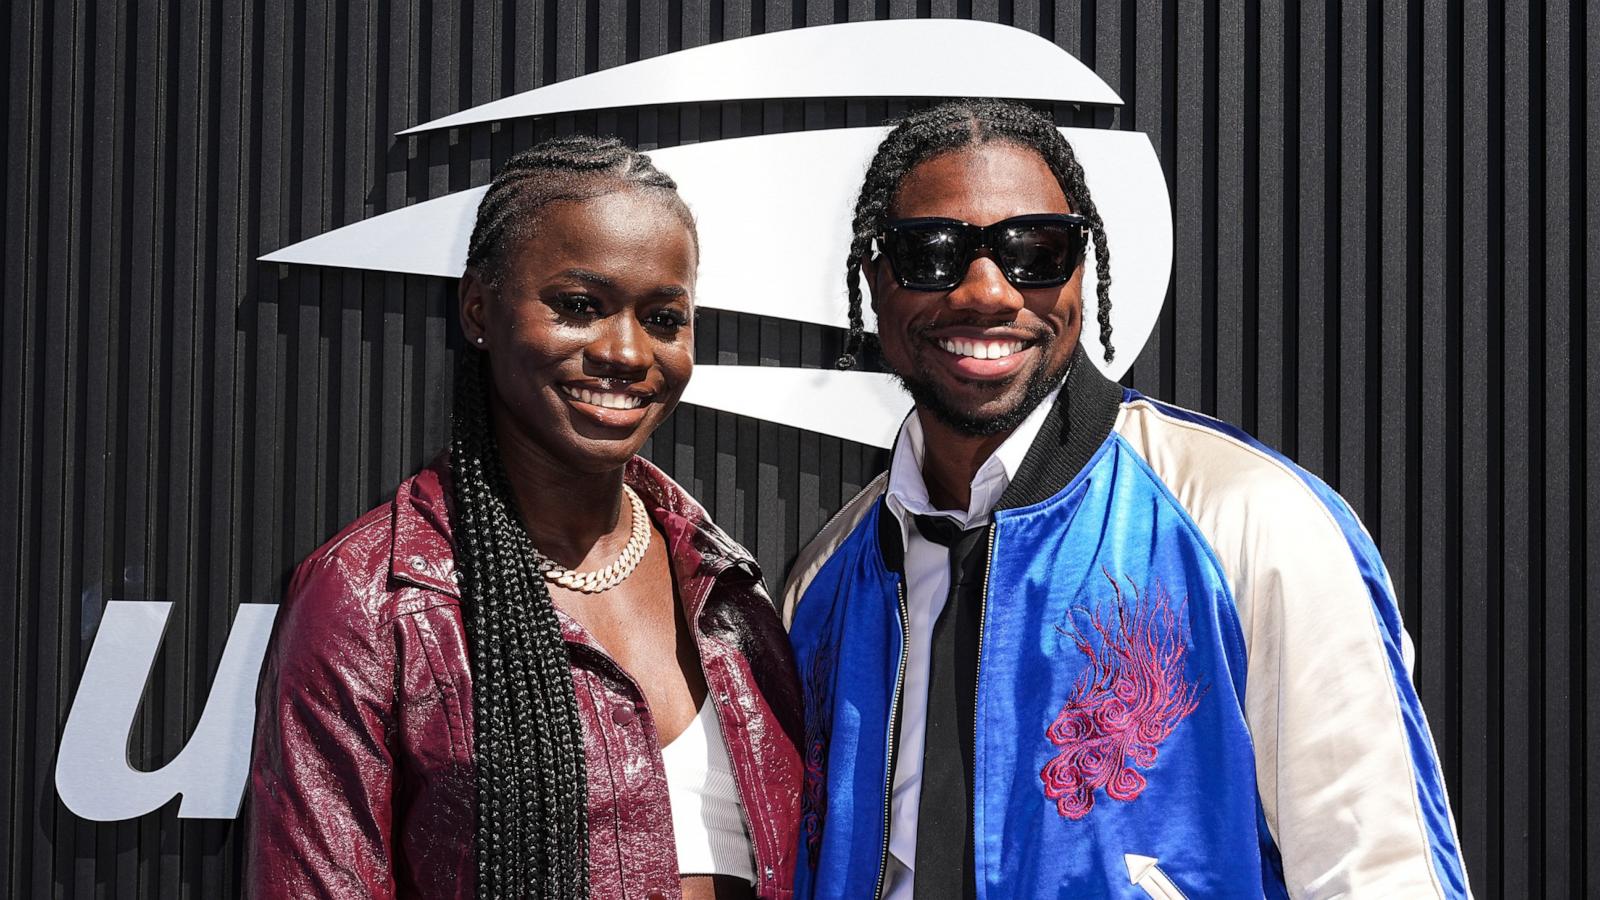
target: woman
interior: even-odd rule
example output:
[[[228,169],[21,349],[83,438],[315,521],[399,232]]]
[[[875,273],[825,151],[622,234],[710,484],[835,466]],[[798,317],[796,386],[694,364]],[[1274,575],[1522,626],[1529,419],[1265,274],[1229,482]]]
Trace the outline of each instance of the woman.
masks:
[[[468,347],[458,373],[450,451],[402,485],[395,499],[359,519],[298,567],[282,610],[262,689],[252,774],[250,888],[256,897],[788,897],[797,841],[800,695],[786,638],[750,556],[708,521],[704,509],[635,452],[672,411],[693,369],[693,292],[699,253],[694,223],[670,179],[617,141],[571,137],[552,140],[509,160],[480,206],[457,299]]]

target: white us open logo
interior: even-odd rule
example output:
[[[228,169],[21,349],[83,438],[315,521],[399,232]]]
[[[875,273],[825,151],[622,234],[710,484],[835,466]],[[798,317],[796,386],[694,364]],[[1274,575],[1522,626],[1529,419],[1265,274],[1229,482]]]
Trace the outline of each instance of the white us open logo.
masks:
[[[995,97],[1114,106],[1122,101],[1097,75],[1053,43],[1009,26],[957,20],[894,20],[815,27],[738,39],[660,56],[529,91],[417,126],[402,134],[508,119],[620,107],[741,100],[841,97]],[[701,260],[697,302],[703,307],[834,326],[844,325],[843,265],[855,192],[884,127],[812,131],[731,139],[651,151],[656,164],[674,178],[700,226]],[[66,807],[85,819],[112,821],[146,815],[180,794],[179,818],[236,817],[246,782],[254,715],[254,693],[277,605],[242,603],[204,711],[185,749],[163,769],[143,773],[129,766],[126,748],[140,698],[159,648],[171,604],[151,601],[108,602],[63,734],[56,767],[56,788]],[[1166,293],[1172,261],[1172,220],[1165,180],[1148,138],[1138,132],[1063,128],[1078,155],[1115,251],[1113,323],[1119,347],[1116,365],[1102,364],[1096,329],[1084,329],[1087,354],[1114,379],[1125,373],[1152,331]],[[910,401],[885,374],[796,368],[699,365],[683,401],[887,448]],[[263,261],[458,277],[482,187],[421,203],[324,234],[264,256]],[[780,243],[762,239],[743,225],[752,211],[781,212],[787,229]],[[950,59],[1003,60],[1003,65],[951,66]],[[765,275],[774,271],[793,273],[779,281]]]

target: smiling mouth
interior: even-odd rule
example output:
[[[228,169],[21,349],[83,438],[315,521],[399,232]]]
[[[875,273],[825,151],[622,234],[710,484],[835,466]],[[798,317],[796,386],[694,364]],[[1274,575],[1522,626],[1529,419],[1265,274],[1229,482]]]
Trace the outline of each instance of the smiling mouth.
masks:
[[[936,344],[946,352],[955,356],[984,360],[1001,359],[1019,353],[1030,344],[1026,341],[1010,339],[1001,340],[939,339]]]
[[[650,400],[649,396],[626,391],[598,390],[561,385],[561,389],[567,396],[580,402],[605,409],[626,410],[636,409],[645,406]]]

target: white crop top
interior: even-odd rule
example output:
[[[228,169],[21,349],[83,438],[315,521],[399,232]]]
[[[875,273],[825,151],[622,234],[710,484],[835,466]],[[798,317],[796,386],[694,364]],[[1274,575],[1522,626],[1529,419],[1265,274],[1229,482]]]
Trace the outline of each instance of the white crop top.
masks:
[[[752,844],[740,805],[736,781],[732,773],[729,755],[711,700],[708,696],[693,721],[678,737],[662,748],[680,875],[730,875],[754,884],[754,864]]]

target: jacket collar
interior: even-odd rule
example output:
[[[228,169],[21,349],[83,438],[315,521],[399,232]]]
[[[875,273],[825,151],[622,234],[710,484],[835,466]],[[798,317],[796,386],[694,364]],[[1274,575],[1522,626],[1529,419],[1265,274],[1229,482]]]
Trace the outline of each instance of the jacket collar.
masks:
[[[1124,396],[1123,387],[1105,377],[1088,358],[1081,344],[1076,350],[1066,381],[1016,475],[996,505],[997,510],[1030,506],[1056,495],[1083,469],[1111,433]]]
[[[449,455],[441,453],[426,467],[402,484],[395,497],[389,574],[394,579],[456,598],[461,597],[455,571]],[[760,571],[750,554],[711,522],[704,509],[676,483],[648,461],[637,457],[629,461],[624,473],[625,482],[639,494],[657,527],[664,533],[681,589],[701,578],[715,578],[728,568],[738,568],[758,580]]]

